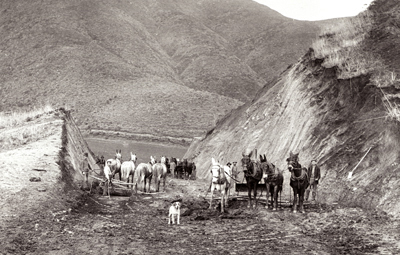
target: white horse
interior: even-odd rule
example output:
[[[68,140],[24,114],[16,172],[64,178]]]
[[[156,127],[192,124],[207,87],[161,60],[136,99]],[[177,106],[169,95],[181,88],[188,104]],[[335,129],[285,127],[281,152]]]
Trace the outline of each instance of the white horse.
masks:
[[[137,188],[137,186],[140,182],[144,182],[144,187],[143,189],[145,193],[146,191],[146,184],[147,178],[149,181],[149,188],[148,190],[150,191],[151,180],[153,175],[152,166],[150,163],[140,163],[136,168],[134,172],[134,184],[136,190]]]
[[[135,168],[135,164],[137,159],[136,154],[133,154],[131,151],[131,159],[128,161],[124,161],[121,165],[121,171],[122,181],[129,183],[129,175],[130,176],[132,176],[132,182],[133,184],[133,180]],[[129,184],[127,185],[129,188]],[[133,186],[132,187],[133,189]]]
[[[212,158],[212,167],[211,172],[212,172],[211,195],[210,204],[210,208],[211,210],[212,206],[213,193],[215,189],[221,191],[221,213],[225,212],[224,211],[224,206],[227,206],[228,204],[229,193],[228,192],[230,187],[231,181],[232,172],[230,167],[220,165],[219,162]]]
[[[121,153],[121,149],[118,153],[118,150],[116,150],[116,154],[115,159],[109,159],[106,161],[106,165],[109,165],[112,172],[112,178],[114,178],[115,174],[119,173],[120,181],[121,179],[121,159],[122,161]]]
[[[152,168],[154,179],[155,177],[156,192],[159,192],[159,190],[161,179],[163,179],[163,187],[165,192],[165,186],[167,174],[166,159],[165,157],[161,157],[161,163],[157,163],[153,164]]]

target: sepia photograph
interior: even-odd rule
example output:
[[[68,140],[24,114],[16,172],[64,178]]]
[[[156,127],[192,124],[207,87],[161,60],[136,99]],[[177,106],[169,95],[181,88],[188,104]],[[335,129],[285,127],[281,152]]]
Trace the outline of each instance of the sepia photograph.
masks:
[[[400,254],[400,75],[400,1],[395,0],[32,0],[0,0],[0,254],[104,255],[153,254],[310,254],[317,255]]]

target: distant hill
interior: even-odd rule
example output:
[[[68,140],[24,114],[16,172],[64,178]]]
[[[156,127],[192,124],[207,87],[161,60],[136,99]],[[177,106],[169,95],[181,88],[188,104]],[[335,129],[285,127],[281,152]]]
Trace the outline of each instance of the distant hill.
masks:
[[[0,2],[0,60],[2,64],[0,68],[0,112],[49,103],[57,107],[73,108],[78,124],[85,132],[95,129],[180,137],[191,137],[203,134],[215,124],[217,120],[233,109],[252,99],[259,89],[265,85],[305,52],[318,30],[318,23],[295,21],[284,17],[271,9],[249,0],[218,1],[214,0],[160,0],[156,1],[138,0],[105,1],[97,0],[71,1],[64,0],[26,1],[17,0]]]

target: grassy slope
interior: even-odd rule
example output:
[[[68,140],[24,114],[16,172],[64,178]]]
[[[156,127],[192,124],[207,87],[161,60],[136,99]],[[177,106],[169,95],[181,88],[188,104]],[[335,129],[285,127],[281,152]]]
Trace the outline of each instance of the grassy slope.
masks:
[[[0,59],[3,64],[0,68],[0,111],[34,106],[47,103],[74,109],[78,124],[83,128],[117,129],[138,133],[164,134],[189,137],[200,134],[214,125],[216,120],[230,110],[251,99],[267,79],[245,60],[249,51],[239,54],[241,50],[235,43],[240,38],[226,34],[241,34],[236,28],[241,23],[242,38],[250,39],[268,29],[262,25],[269,24],[268,8],[262,20],[255,20],[250,26],[242,15],[236,16],[237,22],[230,21],[223,33],[216,30],[213,24],[209,23],[211,13],[210,2],[180,1],[123,1],[113,2],[96,0],[74,1],[16,1],[0,3],[0,34]],[[242,5],[227,5],[223,2],[212,2],[228,14],[237,12],[252,16],[258,4],[244,0]],[[263,50],[252,59],[260,57],[264,63],[266,53],[264,40],[247,43]],[[286,66],[286,59],[269,58],[263,69],[269,68],[274,61]],[[291,38],[289,34],[280,34],[275,38]],[[316,26],[303,26],[311,31],[315,31]],[[273,19],[280,15],[274,14]]]
[[[250,1],[232,0],[219,1],[211,0],[201,0],[203,7],[202,15],[204,15],[207,26],[227,40],[232,43],[232,49],[239,58],[266,81],[270,82],[280,74],[287,66],[295,61],[303,55],[319,30],[319,23],[313,22],[298,21],[286,18],[265,6]]]

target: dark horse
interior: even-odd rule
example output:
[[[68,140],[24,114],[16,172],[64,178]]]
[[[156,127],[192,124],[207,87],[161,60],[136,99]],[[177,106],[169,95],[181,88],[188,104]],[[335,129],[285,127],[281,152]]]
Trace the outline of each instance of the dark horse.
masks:
[[[196,166],[194,162],[191,162],[186,159],[184,159],[183,162],[183,169],[184,177],[185,179],[189,179],[190,181],[192,173],[196,170]]]
[[[294,195],[293,206],[293,212],[296,213],[297,211],[297,196],[299,200],[299,212],[304,213],[303,203],[304,199],[304,195],[305,191],[309,185],[309,180],[307,174],[307,169],[302,167],[298,161],[298,155],[300,154],[294,154],[290,151],[290,156],[291,157],[287,158],[288,168],[291,173],[290,186],[292,187]]]
[[[167,173],[171,173],[170,168],[170,161],[168,157],[166,157],[165,166],[166,164],[167,169]]]
[[[248,206],[246,207],[250,208],[252,204],[251,197],[251,191],[254,190],[254,197],[255,203],[252,207],[257,207],[257,186],[260,181],[262,178],[262,171],[260,167],[260,162],[251,160],[251,158],[253,151],[248,155],[242,154],[243,158],[241,160],[242,167],[246,180],[248,192],[249,201],[248,202]]]
[[[260,154],[261,167],[263,174],[264,181],[266,185],[266,195],[267,203],[266,208],[269,208],[268,197],[269,199],[269,192],[271,195],[271,205],[274,211],[277,210],[278,206],[278,193],[280,193],[281,195],[283,183],[284,180],[283,175],[275,165],[267,161],[265,154],[264,153],[264,157]]]
[[[183,161],[179,161],[176,166],[175,169],[175,170],[174,174],[175,178],[182,179],[184,171],[184,165]]]

